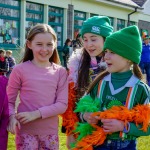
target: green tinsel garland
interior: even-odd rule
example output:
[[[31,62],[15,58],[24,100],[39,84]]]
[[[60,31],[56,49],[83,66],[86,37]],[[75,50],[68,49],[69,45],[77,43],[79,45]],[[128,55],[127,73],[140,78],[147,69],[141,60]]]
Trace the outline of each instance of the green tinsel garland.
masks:
[[[81,98],[77,104],[76,108],[74,112],[78,113],[93,112],[98,112],[100,109],[100,102],[97,98],[95,99],[91,99],[93,98],[89,95],[84,96],[83,98]],[[94,129],[90,124],[86,123],[78,123],[78,124],[75,130],[74,129],[74,133],[79,133],[79,135],[77,139],[76,138],[77,142],[81,140],[84,137],[88,135],[92,134],[93,131],[95,131],[95,127]],[[73,148],[75,147],[76,143],[72,143],[71,146]]]
[[[98,112],[100,108],[100,102],[97,98],[95,99],[91,99],[93,98],[89,95],[85,95],[87,96],[82,97],[77,104],[76,108],[74,112],[84,113],[87,112]]]

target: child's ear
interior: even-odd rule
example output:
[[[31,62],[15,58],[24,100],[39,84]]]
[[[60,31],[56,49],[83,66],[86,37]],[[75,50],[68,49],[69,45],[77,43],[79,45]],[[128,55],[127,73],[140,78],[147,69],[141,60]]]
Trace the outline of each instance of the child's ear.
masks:
[[[128,63],[131,65],[134,63],[130,60],[128,60]]]
[[[31,43],[28,39],[26,42],[26,46],[31,49]]]

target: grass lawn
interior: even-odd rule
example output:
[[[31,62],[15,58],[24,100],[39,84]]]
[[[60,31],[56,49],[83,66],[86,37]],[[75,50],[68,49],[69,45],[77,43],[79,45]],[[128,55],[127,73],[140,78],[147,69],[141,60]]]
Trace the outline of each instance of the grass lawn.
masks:
[[[66,137],[64,133],[63,135],[60,131],[61,127],[61,120],[60,118],[59,132],[59,141],[60,147],[59,145],[59,150],[67,150],[66,146],[65,142],[66,144]],[[14,135],[10,134],[9,133],[8,147],[8,149],[6,150],[15,150],[15,139]]]

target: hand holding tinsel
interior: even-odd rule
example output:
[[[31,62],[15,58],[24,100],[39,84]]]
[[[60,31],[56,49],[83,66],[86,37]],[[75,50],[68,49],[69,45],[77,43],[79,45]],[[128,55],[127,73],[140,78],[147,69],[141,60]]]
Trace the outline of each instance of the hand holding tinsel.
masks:
[[[86,112],[94,112],[93,115],[94,116],[98,118],[100,121],[103,117],[103,119],[116,119],[124,121],[125,127],[128,121],[129,122],[135,122],[136,126],[137,125],[141,124],[142,126],[141,130],[145,131],[146,132],[149,125],[150,117],[150,106],[148,105],[138,105],[133,108],[134,109],[129,110],[124,106],[114,106],[108,110],[107,110],[103,112],[98,112],[100,107],[100,103],[98,99],[92,99],[91,96],[87,95],[80,99],[79,103],[77,105],[75,112],[85,113]],[[95,145],[95,146],[103,144],[104,140],[105,140],[108,133],[105,133],[102,127],[95,125],[91,125],[87,123],[79,123],[75,131],[77,133],[79,133],[79,135],[77,139],[77,143],[74,144],[73,149],[74,150],[93,150],[93,146]]]
[[[134,107],[132,108],[134,109],[129,110],[124,106],[114,106],[110,109],[103,112],[96,112],[91,115],[96,116],[97,116],[97,119],[101,120],[102,118],[105,119],[117,119],[125,122],[125,126],[127,122],[133,122],[137,125],[141,124],[144,126],[140,129],[146,132],[149,125],[150,117],[150,106],[148,105],[138,105]]]

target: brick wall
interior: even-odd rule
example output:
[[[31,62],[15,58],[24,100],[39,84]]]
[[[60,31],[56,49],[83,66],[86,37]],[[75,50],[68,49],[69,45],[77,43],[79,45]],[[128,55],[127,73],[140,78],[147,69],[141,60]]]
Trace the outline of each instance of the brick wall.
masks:
[[[150,35],[150,22],[145,21],[141,20],[139,20],[138,25],[139,29],[142,30],[140,29],[148,30],[148,34]]]
[[[73,21],[74,17],[73,18],[74,13],[73,15],[74,10],[74,6],[70,4],[68,6],[67,19],[67,38],[68,38],[72,39],[73,35],[72,28],[73,30],[73,25],[74,19]]]

